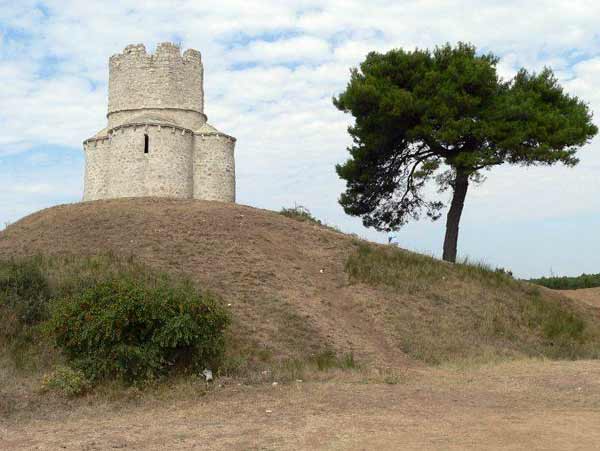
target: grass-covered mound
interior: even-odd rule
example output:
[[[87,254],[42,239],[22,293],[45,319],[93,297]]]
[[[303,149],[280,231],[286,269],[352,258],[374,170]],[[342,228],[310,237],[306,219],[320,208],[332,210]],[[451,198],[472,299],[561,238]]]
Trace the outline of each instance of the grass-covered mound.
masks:
[[[549,288],[560,290],[570,290],[600,287],[600,274],[584,274],[574,277],[563,276],[549,277],[544,277],[536,279],[531,279],[529,282]]]
[[[596,315],[586,308],[558,296],[552,297],[539,288],[516,280],[502,270],[494,270],[482,264],[450,264],[422,255],[391,247],[358,244],[355,252],[347,259],[346,268],[351,280],[379,287],[392,292],[409,294],[408,298],[399,296],[396,302],[386,306],[382,315],[386,328],[396,333],[398,343],[407,354],[430,363],[450,362],[462,359],[496,359],[505,356],[541,356],[560,359],[595,358],[600,357],[600,324]]]
[[[24,218],[0,232],[0,256],[46,255],[41,269],[50,290],[82,290],[78,280],[93,277],[94,255],[110,252],[118,256],[116,268],[130,266],[130,255],[147,271],[167,272],[176,279],[182,277],[226,300],[232,321],[226,336],[226,354],[218,376],[246,374],[252,379],[276,380],[276,372],[292,379],[302,365],[309,373],[324,356],[333,355],[342,363],[346,354],[369,367],[398,367],[470,360],[484,361],[532,356],[555,358],[592,358],[598,356],[598,311],[546,289],[513,279],[509,274],[479,265],[451,264],[389,246],[368,243],[330,229],[310,220],[306,211],[273,212],[235,204],[189,200],[140,198],[107,200],[54,207]],[[28,314],[38,315],[35,300]],[[24,366],[36,359],[22,358]]]

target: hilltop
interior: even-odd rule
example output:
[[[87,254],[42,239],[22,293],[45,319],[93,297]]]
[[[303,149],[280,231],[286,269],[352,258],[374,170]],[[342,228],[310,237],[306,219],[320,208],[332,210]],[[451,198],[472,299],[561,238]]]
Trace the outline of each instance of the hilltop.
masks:
[[[82,271],[132,270],[165,272],[190,279],[200,288],[218,294],[234,319],[226,338],[226,358],[212,386],[190,372],[141,388],[124,386],[108,381],[78,399],[43,390],[45,374],[64,361],[54,347],[43,339],[29,343],[0,344],[0,442],[10,449],[116,448],[185,449],[207,443],[215,449],[312,449],[323,447],[334,449],[397,449],[399,442],[413,448],[479,449],[484,442],[489,449],[545,447],[566,449],[576,443],[587,449],[599,440],[594,428],[599,419],[600,393],[597,382],[600,366],[597,360],[564,361],[598,357],[600,337],[598,308],[551,290],[515,280],[508,274],[479,265],[451,264],[396,248],[367,242],[311,221],[240,205],[201,201],[142,198],[87,202],[50,208],[26,217],[0,232],[0,262],[13,259],[38,265],[51,284],[78,283]],[[11,316],[6,316],[2,327],[10,328]]]
[[[301,222],[273,212],[234,204],[202,201],[140,198],[98,201],[53,207],[33,214],[11,225],[0,234],[0,258],[34,255],[59,256],[84,256],[109,253],[120,258],[132,258],[160,271],[185,274],[201,287],[218,293],[229,306],[234,318],[230,339],[236,349],[245,354],[267,354],[274,358],[306,355],[330,348],[341,354],[349,352],[361,361],[379,365],[402,366],[470,359],[487,360],[503,357],[541,356],[564,358],[596,357],[599,310],[575,302],[549,290],[516,281],[506,274],[476,265],[453,265],[406,251],[366,242],[309,221]]]

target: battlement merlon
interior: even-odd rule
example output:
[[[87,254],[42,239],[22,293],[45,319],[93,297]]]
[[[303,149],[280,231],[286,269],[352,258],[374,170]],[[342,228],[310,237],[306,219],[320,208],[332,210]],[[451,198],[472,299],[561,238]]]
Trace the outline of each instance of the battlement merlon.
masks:
[[[116,67],[124,63],[133,64],[137,63],[144,64],[152,64],[167,61],[171,63],[188,63],[202,66],[201,54],[198,50],[192,49],[188,49],[181,53],[181,49],[178,45],[168,42],[164,42],[158,44],[154,53],[148,53],[144,44],[135,44],[126,46],[122,53],[115,54],[110,57],[109,63],[111,68]]]

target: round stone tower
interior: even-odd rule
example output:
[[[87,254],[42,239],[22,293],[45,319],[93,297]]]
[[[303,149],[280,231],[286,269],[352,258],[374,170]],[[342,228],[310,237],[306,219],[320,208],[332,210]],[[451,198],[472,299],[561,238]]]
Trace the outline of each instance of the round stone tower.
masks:
[[[123,53],[110,57],[109,69],[108,127],[84,142],[86,162],[84,201],[105,198],[153,196],[202,199],[235,202],[234,138],[218,131],[208,123],[204,110],[203,69],[200,52],[192,49],[186,50],[182,55],[178,46],[170,43],[158,44],[154,54],[148,54],[143,44],[127,46]]]

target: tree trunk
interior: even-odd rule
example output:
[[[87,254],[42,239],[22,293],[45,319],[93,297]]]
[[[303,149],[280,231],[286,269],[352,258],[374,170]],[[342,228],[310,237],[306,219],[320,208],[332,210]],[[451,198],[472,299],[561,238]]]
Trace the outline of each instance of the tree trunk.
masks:
[[[457,168],[453,189],[453,196],[450,209],[447,216],[446,229],[443,251],[443,260],[455,263],[457,254],[457,245],[459,230],[459,224],[469,183],[469,174],[462,169]]]

